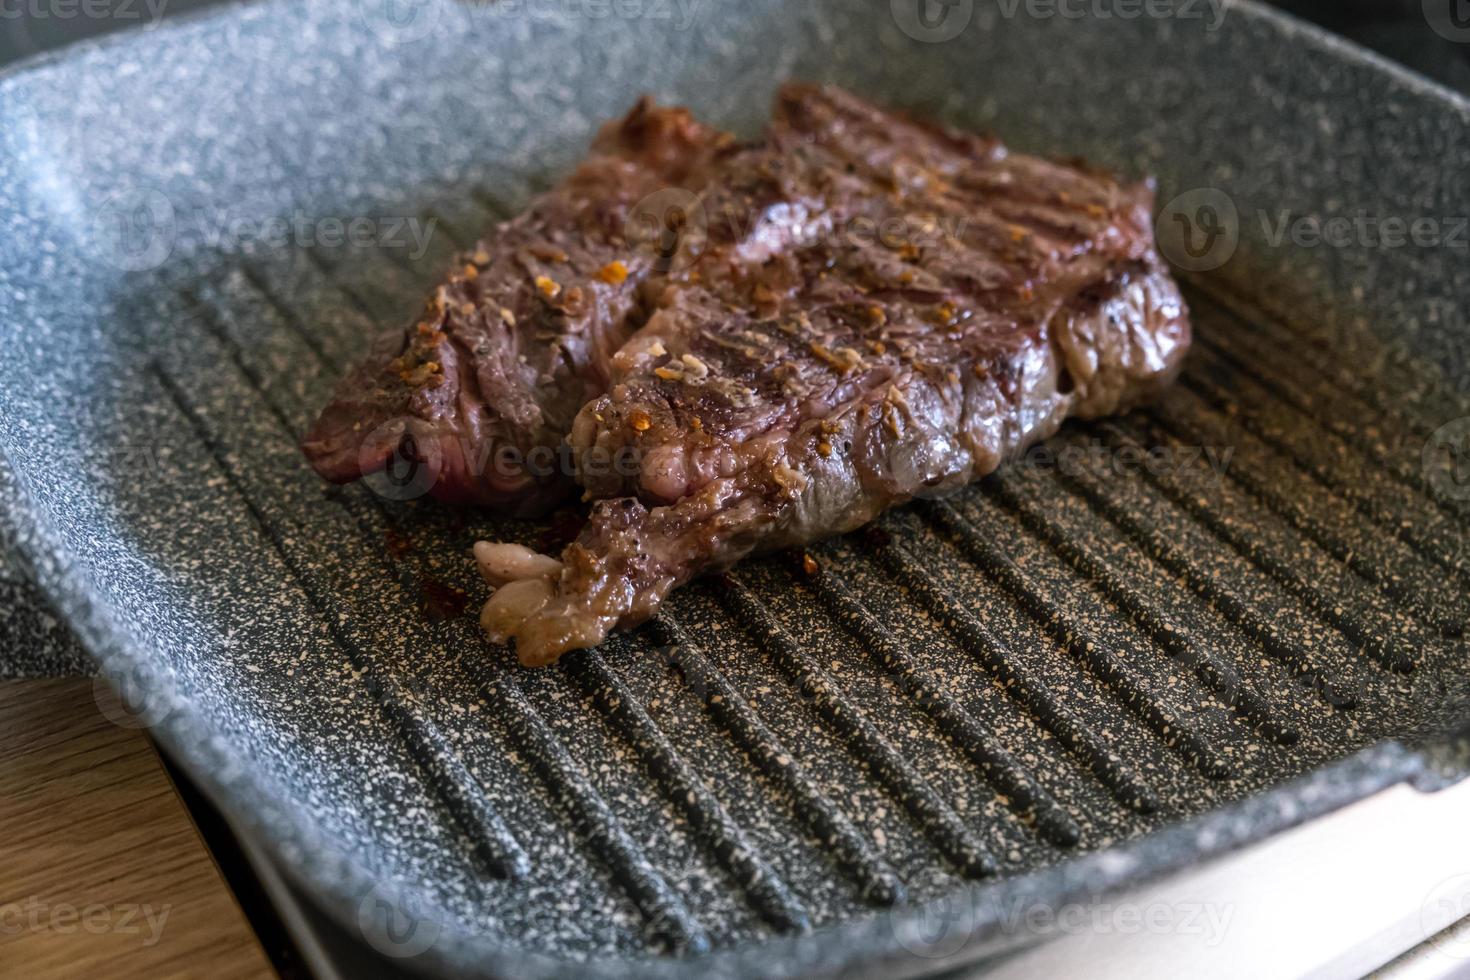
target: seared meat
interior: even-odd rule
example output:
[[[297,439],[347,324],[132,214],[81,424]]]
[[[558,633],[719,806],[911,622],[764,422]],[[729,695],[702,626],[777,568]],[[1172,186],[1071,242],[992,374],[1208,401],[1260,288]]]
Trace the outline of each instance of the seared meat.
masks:
[[[302,444],[309,461],[326,479],[343,484],[380,469],[398,453],[434,468],[431,493],[444,500],[486,505],[523,517],[550,510],[574,487],[570,465],[562,465],[564,439],[579,408],[606,388],[610,358],[640,322],[640,289],[649,275],[667,263],[654,236],[640,249],[626,241],[625,228],[640,229],[638,203],[663,188],[698,188],[715,159],[733,143],[729,135],[700,125],[683,109],[658,107],[645,99],[622,119],[603,128],[589,156],[570,177],[458,259],[448,279],[435,289],[421,318],[407,329],[382,337],[367,360],[348,375]]]
[[[635,449],[640,466],[632,477],[583,465],[582,482],[596,502],[582,535],[557,560],[505,545],[481,545],[481,568],[498,588],[481,621],[496,639],[515,637],[521,662],[541,665],[651,617],[672,589],[705,571],[726,567],[748,555],[850,530],[914,496],[947,494],[989,473],[1073,416],[1092,417],[1119,411],[1150,395],[1174,376],[1190,340],[1185,305],[1152,244],[1150,187],[1122,185],[1106,175],[1008,153],[999,143],[909,122],[836,91],[789,86],[781,96],[771,140],[733,156],[704,196],[711,226],[705,241],[681,244],[684,269],[667,281],[650,322],[611,360],[611,387],[580,412],[569,440],[582,462]],[[797,234],[746,239],[742,248],[718,247],[724,218],[781,215]]]

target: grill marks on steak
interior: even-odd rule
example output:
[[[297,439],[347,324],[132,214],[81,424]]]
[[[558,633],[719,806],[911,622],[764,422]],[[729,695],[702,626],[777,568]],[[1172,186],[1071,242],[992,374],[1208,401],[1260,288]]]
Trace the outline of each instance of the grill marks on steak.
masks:
[[[700,573],[729,566],[745,556],[850,530],[914,496],[947,494],[987,474],[1072,416],[1093,417],[1124,409],[1171,380],[1190,342],[1184,303],[1152,245],[1150,188],[1008,152],[996,142],[906,121],[837,91],[793,86],[782,91],[770,141],[726,161],[739,172],[713,182],[703,199],[709,212],[760,215],[769,228],[801,229],[815,220],[826,230],[813,238],[724,234],[716,217],[705,244],[736,239],[743,248],[685,246],[686,269],[666,284],[649,321],[611,361],[611,388],[579,413],[570,440],[580,459],[633,446],[641,458],[637,476],[581,473],[593,505],[590,523],[557,561],[521,574],[490,574],[501,589],[487,604],[481,621],[494,638],[515,637],[521,662],[541,665],[651,617],[669,591]],[[855,233],[864,221],[908,230],[888,240]]]
[[[486,505],[521,517],[551,510],[572,488],[571,474],[555,460],[578,409],[607,386],[610,358],[641,320],[643,284],[661,265],[655,248],[634,249],[624,237],[636,204],[662,187],[700,188],[714,162],[734,144],[730,135],[698,124],[684,109],[660,107],[645,98],[625,118],[603,127],[588,157],[571,176],[457,260],[455,268],[429,299],[423,316],[407,330],[380,337],[369,357],[346,377],[303,442],[303,450],[321,476],[341,484],[376,471],[400,453],[435,468],[432,494],[447,501]]]

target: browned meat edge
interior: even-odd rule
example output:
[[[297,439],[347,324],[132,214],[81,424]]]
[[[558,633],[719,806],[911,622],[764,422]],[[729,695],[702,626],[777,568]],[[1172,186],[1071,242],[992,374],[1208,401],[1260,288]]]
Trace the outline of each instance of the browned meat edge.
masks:
[[[649,618],[672,589],[705,571],[727,567],[745,556],[846,531],[915,496],[948,494],[991,472],[1071,417],[1114,413],[1150,396],[1173,377],[1190,342],[1187,310],[1152,242],[1150,187],[1123,185],[1108,175],[1007,152],[998,142],[908,121],[836,90],[791,85],[782,91],[769,141],[731,155],[702,195],[708,227],[680,244],[681,264],[664,283],[651,319],[612,359],[609,391],[581,409],[570,440],[579,460],[632,448],[640,461],[635,474],[583,473],[582,482],[595,501],[589,524],[558,560],[509,546],[484,544],[476,552],[496,591],[481,619],[493,638],[515,638],[521,662],[541,665]],[[790,234],[741,237],[754,219]]]
[[[656,239],[637,249],[626,233],[643,227],[636,209],[663,188],[699,189],[716,158],[734,146],[730,135],[699,124],[685,109],[660,107],[645,98],[622,119],[603,127],[588,157],[572,175],[457,259],[448,277],[433,291],[422,314],[409,328],[382,336],[367,359],[347,375],[301,445],[310,462],[328,481],[346,483],[378,470],[398,453],[431,468],[432,495],[447,501],[484,505],[521,517],[545,512],[561,501],[575,484],[561,448],[577,410],[606,387],[611,356],[642,321],[641,288],[663,266]]]

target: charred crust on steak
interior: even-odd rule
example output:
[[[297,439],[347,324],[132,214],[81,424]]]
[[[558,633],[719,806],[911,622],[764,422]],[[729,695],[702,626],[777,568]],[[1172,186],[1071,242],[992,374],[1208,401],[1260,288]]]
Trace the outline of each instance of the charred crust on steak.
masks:
[[[514,596],[489,603],[525,663],[538,665],[652,616],[669,591],[698,574],[727,568],[750,553],[797,545],[861,526],[885,509],[918,496],[949,493],[989,473],[1073,416],[1093,417],[1126,409],[1172,380],[1190,342],[1187,310],[1152,241],[1150,184],[1127,185],[1100,171],[1009,153],[1000,142],[888,113],[840,90],[791,84],[777,98],[774,121],[764,141],[728,149],[702,195],[711,230],[661,284],[646,323],[609,362],[609,386],[581,410],[568,436],[579,460],[621,449],[636,451],[637,473],[579,474],[593,509],[549,594],[515,623]]]
[[[643,318],[642,284],[655,270],[646,256],[637,255],[624,235],[625,222],[640,200],[665,187],[702,187],[703,177],[734,141],[728,134],[703,126],[684,109],[662,107],[644,98],[623,118],[600,130],[588,159],[560,184],[459,257],[427,299],[423,313],[391,343],[380,343],[344,380],[303,441],[302,450],[321,475],[333,483],[348,483],[380,468],[395,454],[395,433],[408,431],[437,445],[446,462],[429,492],[446,501],[484,505],[521,517],[553,510],[574,487],[570,472],[533,472],[524,464],[534,450],[560,448],[580,405],[607,386],[609,360]]]

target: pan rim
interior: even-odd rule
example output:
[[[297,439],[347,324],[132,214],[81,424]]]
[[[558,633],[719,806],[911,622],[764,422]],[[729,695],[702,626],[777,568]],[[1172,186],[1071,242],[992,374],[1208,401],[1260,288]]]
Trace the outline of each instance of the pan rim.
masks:
[[[683,960],[645,956],[606,962],[553,958],[485,938],[482,934],[444,922],[442,939],[414,962],[425,969],[495,976],[620,976],[765,975],[777,964],[820,963],[825,972],[903,954],[894,930],[923,916],[928,905],[916,904],[888,913],[859,916],[801,936],[776,938]],[[209,728],[184,697],[169,692],[166,720],[149,733],[284,871],[287,877],[343,928],[353,931],[360,897],[371,892],[394,894],[335,846],[256,769],[241,769],[218,747],[195,739]],[[1119,858],[1143,862],[1143,855],[1166,855],[1183,838],[1214,830],[1216,843],[1151,865],[1152,875],[1119,879],[1130,886],[1177,869],[1183,860],[1223,854],[1245,841],[1228,830],[1245,816],[1295,799],[1296,809],[1264,824],[1270,835],[1360,798],[1364,793],[1413,778],[1427,768],[1422,756],[1396,741],[1385,741],[1293,780],[1185,822],[1156,830],[1119,846],[1071,858],[1062,864],[998,883],[1009,889],[1065,900],[1067,892],[1052,884]],[[0,445],[0,542],[19,556],[24,571],[76,633],[89,657],[100,665],[113,656],[135,668],[149,667],[147,645],[135,641],[87,585],[84,571],[66,555],[58,535],[45,525],[44,512],[34,507],[4,447]],[[1388,76],[1416,98],[1431,100],[1470,122],[1470,99],[1372,52],[1254,0],[1236,0],[1230,6],[1272,28],[1286,41],[1300,39],[1335,57],[1362,64]],[[133,33],[125,31],[31,56],[0,71],[0,92],[20,77],[88,54],[123,48],[137,41]],[[194,30],[212,21],[244,16],[261,7],[239,0],[174,18],[159,29],[172,32]],[[960,966],[974,957],[927,961],[935,970]],[[953,895],[979,895],[988,885],[959,889]],[[262,815],[261,801],[270,801],[271,816]],[[983,946],[969,953],[987,955],[994,951]],[[1337,797],[1321,790],[1340,786]],[[1258,821],[1251,841],[1262,837]],[[310,858],[292,860],[291,851]]]

